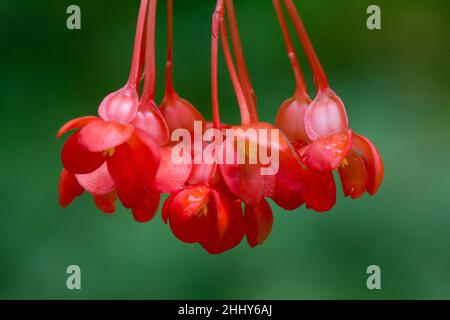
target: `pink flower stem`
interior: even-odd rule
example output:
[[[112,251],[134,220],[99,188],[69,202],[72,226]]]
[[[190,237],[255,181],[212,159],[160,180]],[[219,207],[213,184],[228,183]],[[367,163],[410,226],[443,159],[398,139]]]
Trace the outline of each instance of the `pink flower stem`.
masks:
[[[173,0],[167,0],[167,4],[168,32],[167,39],[168,43],[167,52],[166,75],[166,97],[175,97],[175,92],[173,82]]]
[[[291,37],[290,36],[288,28],[281,4],[279,0],[273,0],[273,4],[277,15],[282,32],[288,55],[290,60],[294,75],[296,83],[296,89],[295,96],[300,98],[307,96],[307,87],[302,70],[301,69],[295,48]]]
[[[147,21],[147,38],[146,43],[145,66],[145,75],[144,86],[142,96],[142,100],[153,100],[155,95],[156,75],[155,47],[155,38],[156,16],[157,0],[150,0],[150,3]]]
[[[220,110],[219,106],[218,83],[218,56],[219,34],[219,19],[220,15],[223,10],[223,0],[217,0],[216,8],[213,14],[212,21],[212,30],[211,53],[211,84],[212,102],[213,122],[214,128],[221,130]]]
[[[241,82],[246,100],[249,107],[250,112],[251,116],[253,122],[258,122],[258,115],[256,107],[256,96],[253,88],[248,70],[243,52],[239,31],[237,21],[236,15],[234,7],[233,0],[225,0],[225,3],[228,21],[231,37],[234,56],[236,60],[237,73]]]
[[[314,76],[316,85],[318,90],[326,89],[329,87],[328,80],[326,76],[322,66],[319,60],[309,37],[299,14],[292,0],[284,0],[284,3],[287,9],[289,15],[294,25],[297,34],[302,44],[309,62],[311,66]]]
[[[222,46],[227,66],[237,99],[241,115],[241,123],[244,125],[249,124],[253,121],[250,115],[249,107],[246,100],[242,86],[235,68],[234,63],[230,49],[228,40],[228,36],[227,32],[226,25],[224,18],[224,13],[222,9],[219,16],[220,24],[219,30],[220,32]]]
[[[143,53],[145,45],[145,36],[144,38],[146,18],[147,14],[148,0],[141,0],[135,37],[133,53],[131,68],[129,78],[127,84],[130,87],[136,88],[139,87],[143,65]]]

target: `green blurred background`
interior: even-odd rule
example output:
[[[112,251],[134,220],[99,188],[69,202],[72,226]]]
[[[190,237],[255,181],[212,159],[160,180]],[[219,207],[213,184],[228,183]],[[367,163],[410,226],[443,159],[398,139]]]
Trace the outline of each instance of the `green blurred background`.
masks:
[[[120,87],[127,80],[138,5],[138,1],[79,0],[75,1],[26,1],[2,0],[0,7],[0,295],[2,299],[94,298],[157,299],[305,299],[319,298],[406,299],[450,299],[450,125],[449,56],[450,2],[443,0],[366,1],[362,0],[300,0],[296,1],[333,87],[345,102],[352,128],[375,142],[383,157],[386,171],[384,185],[375,197],[366,196],[356,201],[343,198],[340,191],[336,207],[327,214],[316,214],[302,208],[291,213],[276,209],[273,233],[263,246],[251,250],[245,242],[232,251],[216,256],[208,254],[198,246],[180,243],[158,217],[144,226],[134,222],[123,208],[111,216],[99,213],[88,196],[80,197],[67,209],[58,208],[57,192],[62,142],[55,137],[58,127],[71,118],[95,113],[99,103],[106,94]],[[294,83],[277,20],[270,0],[236,0],[235,4],[246,56],[258,98],[262,120],[272,121],[280,104],[293,93]],[[175,1],[175,83],[179,92],[210,118],[209,62],[210,58],[210,26],[214,0]],[[158,14],[158,102],[164,91],[164,66],[166,37],[165,0],[160,0]],[[222,62],[220,68],[221,102],[224,121],[237,122],[239,118],[228,75]],[[366,28],[366,7],[376,3],[382,8],[382,31],[371,31]],[[82,272],[82,291],[69,291],[66,287],[66,267],[72,264],[80,265]],[[69,31],[66,27],[66,8],[71,4],[80,5],[82,12],[82,31]],[[366,287],[366,268],[373,264],[380,265],[382,273],[382,291],[369,291]],[[302,53],[301,57],[308,79],[310,74]]]

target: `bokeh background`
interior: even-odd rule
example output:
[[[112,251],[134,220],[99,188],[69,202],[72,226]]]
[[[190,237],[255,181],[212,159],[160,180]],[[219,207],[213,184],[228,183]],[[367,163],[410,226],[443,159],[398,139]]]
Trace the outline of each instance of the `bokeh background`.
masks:
[[[120,87],[127,78],[139,1],[82,0],[32,1],[1,0],[0,12],[0,299],[104,299],[355,299],[450,299],[450,98],[449,55],[450,5],[448,1],[428,0],[369,1],[301,0],[296,1],[333,87],[345,102],[352,128],[373,140],[383,156],[386,171],[384,185],[375,197],[366,196],[356,201],[344,198],[340,191],[336,207],[329,213],[317,214],[302,208],[293,212],[275,211],[275,223],[271,236],[263,246],[251,250],[245,242],[232,251],[216,256],[207,254],[199,246],[180,243],[158,217],[144,226],[136,223],[122,207],[112,217],[99,213],[88,196],[80,197],[67,209],[58,208],[57,192],[62,141],[56,139],[57,129],[67,120],[82,115],[95,114],[99,103],[106,94]],[[262,120],[272,121],[281,103],[293,93],[294,82],[275,14],[270,0],[236,0],[235,4],[246,56],[257,95]],[[175,83],[179,92],[210,118],[210,26],[214,0],[175,1]],[[158,102],[163,96],[166,35],[165,0],[160,0],[158,12]],[[223,62],[220,71],[222,115],[227,122],[239,122],[236,101]],[[371,31],[366,28],[366,7],[376,3],[382,8],[382,31]],[[69,291],[66,287],[66,267],[72,264],[80,265],[82,272],[82,291]],[[366,267],[372,264],[380,265],[382,272],[382,291],[369,291],[366,287]],[[66,27],[66,8],[71,4],[80,5],[82,12],[82,31],[69,31]],[[308,79],[310,74],[302,53],[301,58]]]

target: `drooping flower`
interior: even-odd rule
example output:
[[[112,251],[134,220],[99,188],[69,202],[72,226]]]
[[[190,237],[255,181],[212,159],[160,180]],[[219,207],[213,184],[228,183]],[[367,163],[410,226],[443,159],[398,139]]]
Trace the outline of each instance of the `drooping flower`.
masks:
[[[151,189],[159,164],[159,150],[153,139],[145,132],[131,125],[125,125],[112,121],[105,121],[101,119],[94,119],[80,128],[73,135],[68,138],[63,147],[61,158],[65,169],[70,173],[76,175],[79,181],[85,181],[89,180],[89,184],[83,184],[86,190],[90,189],[91,193],[96,194],[95,189],[109,189],[104,195],[115,189],[124,206],[128,208],[132,208],[143,200],[147,191]],[[69,127],[65,125],[60,131],[58,135],[63,135]],[[82,118],[76,127],[70,126],[72,130],[86,122]]]
[[[138,99],[137,88],[139,84],[142,65],[143,36],[148,4],[148,0],[142,0],[140,8],[131,70],[129,79],[124,88],[104,99],[99,108],[100,118],[92,116],[83,117],[72,120],[62,126],[58,133],[58,138],[71,130],[76,130],[67,140],[63,147],[61,157],[64,168],[60,180],[60,205],[65,206],[85,190],[93,195],[95,203],[102,211],[110,213],[115,211],[115,200],[116,194],[125,207],[135,209],[140,212],[140,220],[145,220],[142,216],[145,208],[150,209],[155,195],[152,188],[159,164],[159,149],[152,137],[146,132],[129,123],[134,120],[137,111]]]
[[[368,139],[356,134],[349,128],[346,110],[342,101],[329,86],[327,78],[295,6],[292,0],[283,0],[305,51],[309,62],[313,71],[317,92],[316,98],[312,101],[307,97],[306,88],[290,37],[287,30],[279,0],[272,0],[278,15],[297,81],[297,91],[294,99],[298,102],[285,103],[280,109],[276,123],[293,140],[301,146],[298,150],[302,162],[317,175],[339,169],[345,195],[359,196],[366,190],[373,195],[378,189],[382,181],[384,173],[382,161],[378,151]],[[326,180],[331,189],[331,175]]]
[[[172,193],[166,201],[163,207],[162,212],[164,222],[169,224],[174,235],[180,240],[187,243],[198,243],[206,250],[210,253],[217,254],[228,250],[234,247],[240,243],[245,233],[244,220],[241,204],[239,200],[235,198],[222,186],[214,182],[218,179],[213,177],[221,174],[216,171],[215,166],[206,168],[196,167],[202,172],[201,174],[205,179],[202,184],[198,179],[196,184],[190,184],[176,192]]]
[[[286,190],[295,182],[296,187],[302,183],[301,176],[302,167],[297,155],[292,146],[284,134],[270,124],[258,121],[254,94],[245,95],[242,84],[249,81],[244,62],[241,62],[241,78],[235,69],[229,46],[223,10],[220,15],[220,31],[225,59],[236,94],[241,115],[241,126],[232,126],[233,132],[237,139],[237,144],[230,147],[228,142],[223,145],[223,153],[226,157],[226,150],[233,150],[235,157],[241,153],[247,158],[243,164],[238,161],[220,165],[223,178],[231,192],[249,206],[257,206],[266,197],[273,198],[282,208],[292,208],[292,199],[284,196]],[[272,164],[261,162],[261,150],[266,150],[267,154],[278,154],[278,166],[273,174],[263,174],[263,170]],[[238,36],[238,31],[233,10],[230,21],[230,29],[235,31],[232,34],[233,43],[239,47],[235,52],[241,57],[235,59],[239,61],[245,61]],[[253,155],[259,156],[253,162],[248,158]],[[227,1],[227,9],[232,8],[232,1]],[[246,88],[252,88],[251,84],[247,83]]]

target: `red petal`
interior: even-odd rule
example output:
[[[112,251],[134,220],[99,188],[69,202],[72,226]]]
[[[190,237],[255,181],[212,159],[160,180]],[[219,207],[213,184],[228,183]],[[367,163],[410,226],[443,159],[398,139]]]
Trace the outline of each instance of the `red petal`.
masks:
[[[342,186],[345,196],[350,196],[355,199],[363,195],[366,190],[368,180],[368,176],[367,172],[366,165],[362,157],[357,154],[352,149],[346,157],[348,164],[339,168],[339,172]]]
[[[309,139],[306,133],[305,128],[304,115],[309,104],[311,102],[309,98],[305,97],[305,101],[298,101],[297,99],[293,98],[286,100],[280,108],[276,117],[275,126],[280,129],[291,141],[297,141],[308,142]]]
[[[384,176],[384,168],[382,159],[377,149],[371,141],[365,137],[361,135],[355,134],[353,142],[353,149],[361,154],[366,164],[368,176],[368,182],[367,189],[368,193],[372,195],[377,192],[383,180]]]
[[[105,213],[110,214],[114,213],[116,209],[115,203],[117,196],[115,192],[111,192],[111,193],[104,195],[98,195],[94,196],[94,202],[97,208]]]
[[[305,129],[308,136],[312,141],[321,138],[343,132],[348,131],[348,121],[346,111],[343,103],[339,97],[330,89],[325,90],[320,90],[312,103],[307,108],[305,115]]]
[[[59,190],[59,203],[61,207],[66,207],[77,197],[82,194],[84,190],[79,184],[75,176],[67,171],[66,169],[63,169],[60,176],[59,185],[58,192]]]
[[[231,164],[229,165],[220,165],[219,167],[225,182],[231,192],[245,203],[251,205],[256,205],[262,200],[265,193],[266,180],[270,180],[269,176],[261,176],[261,166],[249,164]]]
[[[160,161],[160,152],[159,148],[149,134],[139,129],[136,129],[135,134],[131,137],[127,143],[129,146],[131,163],[130,164],[136,178],[142,185],[148,189],[152,188],[159,165]]]
[[[270,130],[277,130],[270,125],[265,123],[254,123],[248,126],[233,127],[234,133],[237,136],[232,140],[227,139],[222,145],[222,154],[226,157],[226,150],[234,150],[234,157],[233,164],[223,164],[219,166],[225,182],[230,190],[234,194],[248,205],[256,205],[262,200],[263,196],[273,196],[275,189],[275,173],[272,175],[263,175],[263,169],[268,169],[271,164],[265,165],[261,164],[261,160],[259,156],[261,148],[267,148],[269,154],[273,154],[273,149],[280,148],[277,141],[270,141],[271,134]],[[238,149],[239,143],[235,143],[235,141],[244,141],[254,148],[258,155],[257,159],[257,164],[250,163],[249,159],[245,159],[245,164],[238,164],[238,153],[243,151]],[[267,131],[267,136],[263,138],[260,134],[259,129],[263,129]],[[246,135],[248,129],[256,131],[256,135]],[[237,130],[245,130],[242,133]]]
[[[66,170],[74,174],[85,174],[93,172],[97,169],[104,163],[105,159],[101,153],[97,152],[91,152],[79,143],[79,132],[77,132],[68,138],[63,147],[61,156],[62,162]]]
[[[118,196],[125,208],[133,208],[143,201],[147,193],[147,191],[142,184],[138,181],[132,166],[131,149],[127,143],[115,148],[114,156],[107,158],[108,170],[112,178],[116,185],[116,189]]]
[[[246,232],[247,240],[250,246],[253,247],[260,245],[267,239],[272,229],[273,223],[273,213],[271,208],[269,204],[265,199],[261,203],[256,206],[245,206],[245,214]]]
[[[123,124],[113,121],[108,121],[98,120],[90,123],[80,130],[80,143],[92,152],[100,152],[111,149],[122,144],[128,140],[134,131],[134,127],[131,125]]]
[[[147,195],[148,196],[144,199],[143,203],[133,209],[132,211],[134,218],[137,222],[144,223],[150,221],[155,215],[158,209],[160,202],[160,194],[158,193],[151,193]]]
[[[210,188],[197,186],[183,189],[171,200],[169,209],[169,220],[172,231],[179,240],[189,243],[193,243],[201,241],[211,230],[208,230],[209,222],[211,215],[209,209],[211,205],[210,201],[214,201],[214,199],[210,199]],[[199,215],[205,207],[206,205],[208,209],[207,215]]]
[[[211,197],[215,199],[213,204],[215,207],[210,207],[211,217],[210,226],[206,235],[200,243],[205,250],[212,254],[218,254],[231,249],[238,245],[243,239],[245,231],[245,224],[242,211],[241,201],[233,199],[213,191]]]
[[[85,190],[94,195],[105,195],[111,192],[115,189],[115,184],[110,175],[108,171],[106,161],[102,166],[93,172],[88,174],[76,175],[76,177],[79,183]]]
[[[201,121],[203,124],[203,129],[205,125],[205,121],[203,117],[199,111],[187,101],[177,96],[172,97],[166,97],[163,101],[160,106],[160,110],[165,120],[170,131],[171,132],[177,129],[182,128],[189,130],[190,132],[194,132],[194,121]]]
[[[63,125],[58,132],[57,137],[59,138],[63,135],[69,131],[76,129],[82,128],[83,127],[95,120],[99,120],[99,118],[94,116],[84,116],[86,117],[82,117],[71,120]]]
[[[299,159],[296,150],[292,147],[283,134],[280,134],[279,169],[276,178],[276,182],[274,195],[271,197],[275,202],[278,205],[284,209],[289,210],[293,210],[301,206],[305,202],[301,194],[305,184],[305,174],[306,168],[304,168]]]
[[[137,113],[133,123],[136,127],[141,129],[145,131],[152,136],[156,143],[160,146],[164,145],[168,143],[170,139],[170,133],[165,120],[160,111],[154,102],[155,101],[142,101],[139,107],[139,112]]]
[[[154,185],[154,190],[163,193],[171,193],[179,189],[184,186],[186,182],[189,178],[193,167],[191,163],[187,163],[175,164],[172,160],[171,154],[172,154],[173,147],[164,147],[160,149],[161,161],[155,178]]]
[[[352,130],[346,131],[348,132],[336,134],[318,139],[311,144],[304,148],[301,152],[302,161],[310,168],[317,171],[330,171],[338,168],[347,155],[352,145]]]
[[[170,195],[169,196],[164,203],[161,212],[162,210],[162,218],[165,224],[167,224],[170,216],[171,204],[171,202],[176,195],[183,190],[179,190],[178,192],[173,193]]]
[[[101,118],[107,121],[117,121],[125,124],[129,123],[134,119],[138,109],[139,100],[139,96],[137,90],[132,87],[126,86],[117,91],[112,93],[105,97],[99,107],[98,112]]]
[[[333,208],[336,202],[336,188],[332,172],[318,172],[311,170],[307,171],[306,185],[302,193],[304,199],[305,199],[307,207],[314,210],[318,212],[324,212],[329,210]]]
[[[191,174],[188,179],[187,183],[192,185],[196,185],[203,184],[209,185],[211,181],[218,171],[217,170],[217,165],[216,163],[212,164],[208,164],[204,163],[202,164],[193,164],[192,167]]]

